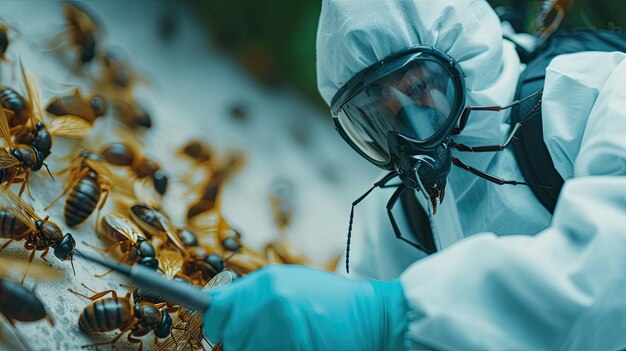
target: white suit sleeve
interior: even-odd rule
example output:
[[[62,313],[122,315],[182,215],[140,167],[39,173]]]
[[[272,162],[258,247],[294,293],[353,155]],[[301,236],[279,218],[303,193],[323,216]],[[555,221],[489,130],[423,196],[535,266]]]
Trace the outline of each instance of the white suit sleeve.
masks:
[[[617,350],[626,347],[626,88],[626,61],[621,61],[599,88],[585,125],[581,144],[573,164],[573,178],[567,181],[563,189],[550,227],[533,237],[521,236],[498,237],[490,233],[475,235],[413,265],[402,274],[401,279],[407,299],[413,310],[409,329],[412,340],[417,344],[436,349],[595,350]],[[567,104],[568,96],[563,94],[563,103]]]

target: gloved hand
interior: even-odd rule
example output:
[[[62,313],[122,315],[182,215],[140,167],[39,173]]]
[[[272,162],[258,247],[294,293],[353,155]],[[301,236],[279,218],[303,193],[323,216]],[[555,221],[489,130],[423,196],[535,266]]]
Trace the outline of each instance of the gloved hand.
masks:
[[[349,280],[334,274],[300,266],[272,265],[261,269],[235,281],[232,285],[210,291],[213,303],[204,315],[204,334],[213,342],[224,342],[224,351],[241,350],[397,350],[402,349],[407,320],[405,315],[408,309],[401,284],[397,279],[390,282]]]

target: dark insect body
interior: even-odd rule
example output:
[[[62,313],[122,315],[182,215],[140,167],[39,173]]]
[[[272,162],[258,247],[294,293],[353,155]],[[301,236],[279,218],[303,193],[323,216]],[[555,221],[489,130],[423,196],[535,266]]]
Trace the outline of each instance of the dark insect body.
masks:
[[[152,245],[136,226],[119,215],[115,214],[111,214],[103,217],[99,229],[99,233],[115,243],[105,251],[111,252],[115,247],[119,246],[123,254],[119,262],[134,262],[148,267],[153,269],[157,269],[159,265],[159,261],[155,257],[157,252]]]
[[[112,143],[105,147],[99,154],[110,164],[121,167],[129,167],[140,180],[148,177],[152,180],[154,188],[160,195],[164,195],[167,190],[168,180],[168,176],[155,161],[145,158],[139,151],[137,147],[132,146],[128,143]]]
[[[186,247],[178,235],[178,230],[171,225],[167,217],[155,209],[143,204],[136,204],[131,207],[129,213],[132,220],[148,235],[152,238],[154,244],[154,240],[161,241],[160,245],[154,245],[160,247],[167,244],[170,244],[183,255],[187,255],[187,251]]]
[[[81,66],[90,62],[98,55],[98,43],[101,35],[99,27],[94,18],[81,6],[74,2],[63,2],[64,12],[64,16],[67,22],[66,30],[57,35],[50,41],[49,46],[56,49],[63,50],[72,49],[76,52],[77,58],[77,63]]]
[[[57,136],[71,138],[82,138],[87,134],[91,127],[89,123],[75,116],[63,116],[55,119],[49,123],[49,125],[44,124],[44,114],[41,104],[41,96],[37,82],[34,76],[26,71],[20,63],[20,68],[27,94],[25,112],[27,120],[11,128],[10,131],[15,137],[15,142],[32,146],[39,151],[44,159],[50,155],[53,144],[53,136]]]
[[[99,156],[84,150],[79,156],[74,159],[71,166],[59,172],[59,174],[70,172],[65,190],[61,195],[52,201],[48,208],[55,204],[63,195],[67,194],[67,197],[64,209],[64,215],[66,224],[71,227],[75,226],[83,222],[97,209],[97,213],[96,224],[99,219],[99,212],[105,204],[110,192],[110,173]]]
[[[66,116],[75,116],[82,119],[91,124],[95,122],[96,119],[106,114],[108,106],[105,99],[98,95],[87,97],[82,94],[79,89],[75,88],[70,94],[53,98],[51,99],[46,108],[46,112],[53,116],[59,117]]]
[[[152,119],[149,113],[142,107],[135,103],[132,104],[120,101],[114,100],[112,103],[118,117],[128,126],[133,128],[140,127],[147,128],[151,128],[152,124]]]
[[[0,61],[7,62],[9,62],[8,61],[5,55],[7,50],[10,43],[9,32],[10,27],[3,23],[0,23]]]
[[[81,330],[88,333],[106,332],[116,330],[121,331],[112,341],[100,343],[89,346],[115,344],[124,334],[128,333],[127,340],[132,343],[139,343],[138,350],[143,348],[143,340],[135,338],[146,335],[152,331],[157,338],[164,338],[169,335],[172,325],[172,319],[168,312],[164,310],[159,306],[149,302],[132,302],[129,293],[123,298],[118,297],[114,290],[109,290],[101,292],[89,297],[70,290],[73,294],[92,300],[80,314],[78,323]],[[110,293],[112,297],[102,298]]]
[[[9,118],[8,123],[10,128],[23,124],[28,120],[28,109],[25,98],[13,89],[6,86],[0,85],[0,105],[4,108],[13,112],[13,115]]]
[[[8,279],[0,278],[0,312],[9,322],[13,328],[18,338],[23,345],[25,349],[30,350],[27,343],[18,331],[15,325],[15,321],[26,322],[32,322],[46,319],[52,325],[53,323],[40,299],[31,291],[26,288],[22,285]]]
[[[9,190],[6,189],[0,193],[1,205],[6,207],[0,212],[0,218],[2,221],[2,229],[1,233],[2,237],[9,239],[0,249],[1,250],[14,241],[25,240],[24,247],[31,252],[29,259],[29,266],[33,259],[36,251],[43,251],[40,257],[45,260],[50,248],[54,248],[54,255],[61,260],[72,260],[76,245],[75,241],[71,234],[67,233],[64,235],[60,228],[55,223],[48,221],[48,217],[41,219],[28,204]],[[23,275],[22,282],[23,282],[28,272],[28,268]]]

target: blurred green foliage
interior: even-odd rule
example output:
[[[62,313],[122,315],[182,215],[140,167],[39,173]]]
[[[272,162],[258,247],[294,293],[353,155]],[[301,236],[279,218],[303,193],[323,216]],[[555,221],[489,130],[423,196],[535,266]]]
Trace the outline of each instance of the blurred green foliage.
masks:
[[[315,68],[315,42],[318,19],[321,7],[321,0],[277,0],[269,1],[247,0],[187,0],[193,10],[207,23],[213,43],[236,58],[259,81],[270,86],[278,84],[291,84],[315,103],[321,106],[325,106],[317,91]],[[564,28],[582,27],[612,29],[626,28],[626,0],[574,0],[574,4],[569,10],[562,24]],[[492,6],[517,6],[526,10],[525,30],[532,30],[533,17],[540,1],[506,0],[491,0]]]

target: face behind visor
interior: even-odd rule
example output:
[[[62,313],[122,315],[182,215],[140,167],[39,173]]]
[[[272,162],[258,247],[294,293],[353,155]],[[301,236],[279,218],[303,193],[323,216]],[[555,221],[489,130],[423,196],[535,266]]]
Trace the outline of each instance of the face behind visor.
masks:
[[[432,47],[418,46],[391,56],[371,66],[359,73],[340,89],[331,102],[331,110],[337,130],[351,147],[373,164],[388,170],[396,171],[406,186],[415,189],[420,188],[432,198],[442,194],[451,165],[451,155],[448,145],[449,137],[456,126],[465,104],[465,90],[463,74],[457,62],[447,55]]]

